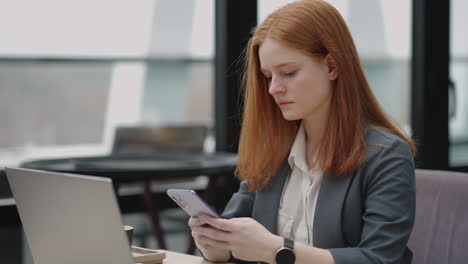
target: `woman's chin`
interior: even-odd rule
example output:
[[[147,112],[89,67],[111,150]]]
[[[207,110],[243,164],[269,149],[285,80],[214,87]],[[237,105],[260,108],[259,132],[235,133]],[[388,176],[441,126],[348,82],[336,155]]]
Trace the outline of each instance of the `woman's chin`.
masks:
[[[282,113],[285,120],[290,121],[294,121],[302,119],[303,118],[297,115],[285,113],[284,112]]]

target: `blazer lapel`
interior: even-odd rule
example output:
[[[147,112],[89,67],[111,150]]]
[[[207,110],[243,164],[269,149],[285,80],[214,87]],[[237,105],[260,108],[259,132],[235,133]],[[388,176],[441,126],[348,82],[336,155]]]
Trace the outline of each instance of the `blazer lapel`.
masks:
[[[346,244],[343,237],[342,228],[342,212],[344,202],[347,195],[349,185],[353,175],[339,176],[331,174],[326,176],[324,174],[318,197],[314,216],[313,231],[313,243],[315,247],[324,248],[329,248],[333,245],[340,244]],[[290,172],[290,167],[286,158],[275,175],[272,178],[269,184],[256,194],[252,217],[264,226],[268,230],[274,234],[277,234],[277,216],[282,193],[286,179]]]
[[[256,194],[256,198],[254,207],[252,217],[264,226],[268,230],[275,235],[277,232],[276,228],[277,226],[277,217],[280,200],[285,182],[286,179],[290,172],[290,167],[288,163],[286,158],[283,162],[280,167],[272,178],[269,184]]]
[[[342,228],[342,219],[343,205],[348,192],[348,188],[352,178],[352,175],[338,176],[332,174],[328,175],[324,175],[317,200],[314,218],[313,229],[313,246],[321,248],[328,248],[333,247],[333,245],[341,244],[345,245],[346,244],[343,237]]]

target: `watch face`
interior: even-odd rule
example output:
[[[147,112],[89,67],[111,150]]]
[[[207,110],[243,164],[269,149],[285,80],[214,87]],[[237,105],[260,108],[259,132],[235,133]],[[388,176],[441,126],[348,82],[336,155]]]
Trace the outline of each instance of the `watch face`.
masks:
[[[293,251],[291,249],[287,248],[284,248],[277,252],[276,257],[276,263],[279,264],[294,264],[295,260],[295,255]]]

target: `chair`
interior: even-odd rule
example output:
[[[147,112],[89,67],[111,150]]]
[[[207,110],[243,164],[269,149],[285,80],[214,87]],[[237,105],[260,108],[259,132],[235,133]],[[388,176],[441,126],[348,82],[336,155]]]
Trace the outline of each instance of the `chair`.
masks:
[[[203,152],[204,143],[208,133],[208,127],[203,125],[173,125],[169,126],[150,127],[150,126],[125,127],[118,127],[115,134],[112,154],[138,154],[165,151],[169,152],[178,151],[199,152]],[[146,210],[151,219],[152,227],[160,248],[166,249],[166,245],[160,222],[160,209],[154,201],[152,196],[153,192],[164,192],[169,188],[188,188],[196,190],[204,190],[210,188],[211,184],[206,176],[198,176],[196,177],[185,177],[177,180],[171,179],[167,179],[155,181],[145,181],[141,183],[143,190],[143,197]],[[194,243],[190,240],[188,252],[192,253],[194,249]]]
[[[409,246],[413,253],[413,263],[418,264],[433,264],[468,263],[468,173],[462,173],[443,171],[416,169],[416,216],[415,225],[409,240]]]
[[[155,127],[145,126],[123,127],[118,127],[115,134],[113,148],[112,152],[115,154],[126,153],[124,154],[135,153],[139,154],[144,153],[149,153],[157,151],[175,151],[173,150],[199,152],[203,151],[204,144],[208,131],[208,127],[203,125],[172,125],[170,126],[163,126]]]

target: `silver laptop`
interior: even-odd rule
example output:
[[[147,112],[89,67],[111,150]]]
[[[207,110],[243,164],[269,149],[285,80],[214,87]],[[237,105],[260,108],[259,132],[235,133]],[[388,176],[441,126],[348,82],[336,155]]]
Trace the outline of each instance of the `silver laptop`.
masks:
[[[102,263],[125,264],[133,263],[129,245],[122,223],[120,212],[118,207],[111,180],[107,178],[94,177],[14,168],[5,169],[29,246],[35,264],[67,264]]]

